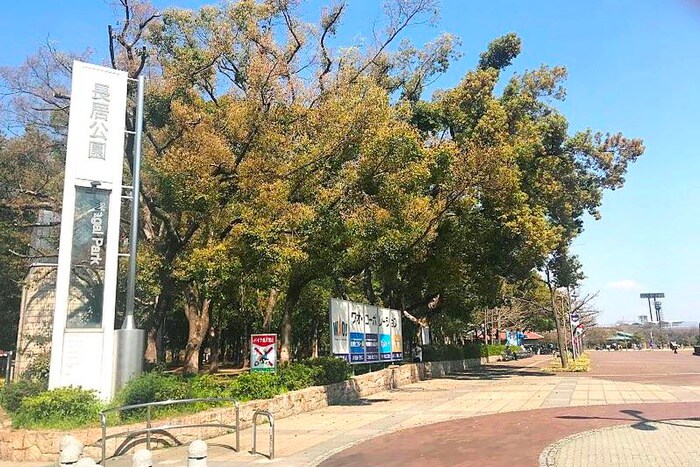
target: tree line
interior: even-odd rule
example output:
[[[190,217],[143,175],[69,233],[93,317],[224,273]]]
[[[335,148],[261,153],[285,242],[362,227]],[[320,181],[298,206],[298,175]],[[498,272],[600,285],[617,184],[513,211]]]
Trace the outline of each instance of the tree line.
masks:
[[[147,77],[136,315],[149,337],[149,359],[164,362],[166,350],[182,349],[185,372],[198,372],[203,342],[212,348],[213,368],[222,354],[228,361],[245,358],[248,333],[259,331],[279,332],[281,361],[312,355],[327,347],[329,297],[341,297],[403,310],[407,325],[431,325],[446,337],[474,326],[490,310],[508,310],[517,322],[564,328],[563,304],[584,277],[569,247],[582,230],[585,213],[598,218],[603,191],[622,188],[627,167],[644,152],[642,140],[588,130],[570,134],[565,116],[555,106],[565,95],[565,68],[545,66],[505,78],[503,72],[521,52],[521,40],[513,33],[495,39],[455,87],[426,96],[424,92],[459,56],[459,39],[447,33],[420,48],[405,39],[407,26],[433,19],[438,12],[434,0],[388,1],[373,44],[340,44],[336,36],[348,5],[343,1],[325,8],[315,24],[302,19],[297,2],[289,0],[243,1],[191,10],[171,8],[159,12],[142,0],[118,0],[119,27],[108,27],[109,66]],[[89,60],[89,55],[60,51],[49,43],[19,66],[0,68],[5,133],[0,139],[0,235],[4,268],[0,273],[4,306],[16,316],[25,262],[44,253],[31,251],[29,237],[41,209],[59,213],[72,59]],[[134,138],[126,136],[125,159],[130,165]],[[134,129],[134,112],[127,114],[127,127]]]

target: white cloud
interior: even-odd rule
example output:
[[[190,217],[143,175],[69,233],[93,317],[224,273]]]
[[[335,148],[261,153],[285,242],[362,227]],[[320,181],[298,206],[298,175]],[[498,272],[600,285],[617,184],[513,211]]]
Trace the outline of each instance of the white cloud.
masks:
[[[614,281],[607,284],[609,288],[620,290],[637,290],[641,289],[640,284],[633,280],[627,279],[622,279],[624,280]]]

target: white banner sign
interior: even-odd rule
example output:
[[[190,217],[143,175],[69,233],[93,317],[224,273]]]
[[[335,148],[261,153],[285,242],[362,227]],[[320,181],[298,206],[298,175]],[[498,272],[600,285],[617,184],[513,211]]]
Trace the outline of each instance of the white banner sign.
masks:
[[[363,363],[401,361],[403,357],[401,317],[401,311],[337,299],[331,299],[330,313],[332,354],[345,359],[352,363]]]

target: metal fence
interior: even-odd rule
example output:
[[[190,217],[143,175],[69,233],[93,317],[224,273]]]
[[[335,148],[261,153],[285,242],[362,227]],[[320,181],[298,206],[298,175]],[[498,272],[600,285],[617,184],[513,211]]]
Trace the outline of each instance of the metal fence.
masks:
[[[211,427],[231,429],[235,429],[236,434],[235,451],[239,453],[240,447],[240,405],[237,400],[230,398],[201,398],[195,399],[169,400],[149,403],[130,405],[107,409],[100,413],[100,417],[102,432],[102,437],[100,441],[101,447],[101,464],[104,465],[106,460],[106,448],[107,440],[113,438],[117,438],[125,436],[132,437],[146,433],[146,447],[150,450],[152,432],[160,432],[174,429],[200,427]],[[229,425],[222,423],[189,424],[152,426],[152,408],[173,405],[177,405],[197,403],[216,403],[218,402],[226,402],[233,403],[235,410],[235,425]],[[140,430],[120,432],[107,436],[107,415],[110,413],[120,412],[138,409],[146,409],[146,428]]]

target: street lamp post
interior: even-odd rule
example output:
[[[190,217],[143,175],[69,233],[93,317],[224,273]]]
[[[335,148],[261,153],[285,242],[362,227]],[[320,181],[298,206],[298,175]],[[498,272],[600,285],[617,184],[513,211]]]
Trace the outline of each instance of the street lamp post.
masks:
[[[144,102],[145,80],[144,76],[139,76],[137,83],[137,96],[135,120],[133,166],[132,170],[133,180],[131,193],[132,207],[129,243],[129,266],[127,278],[126,311],[121,329],[115,330],[116,350],[114,385],[115,389],[119,389],[128,381],[142,372],[145,343],[145,331],[136,328],[134,314],[137,244],[138,232],[139,210],[140,170],[141,163]]]

